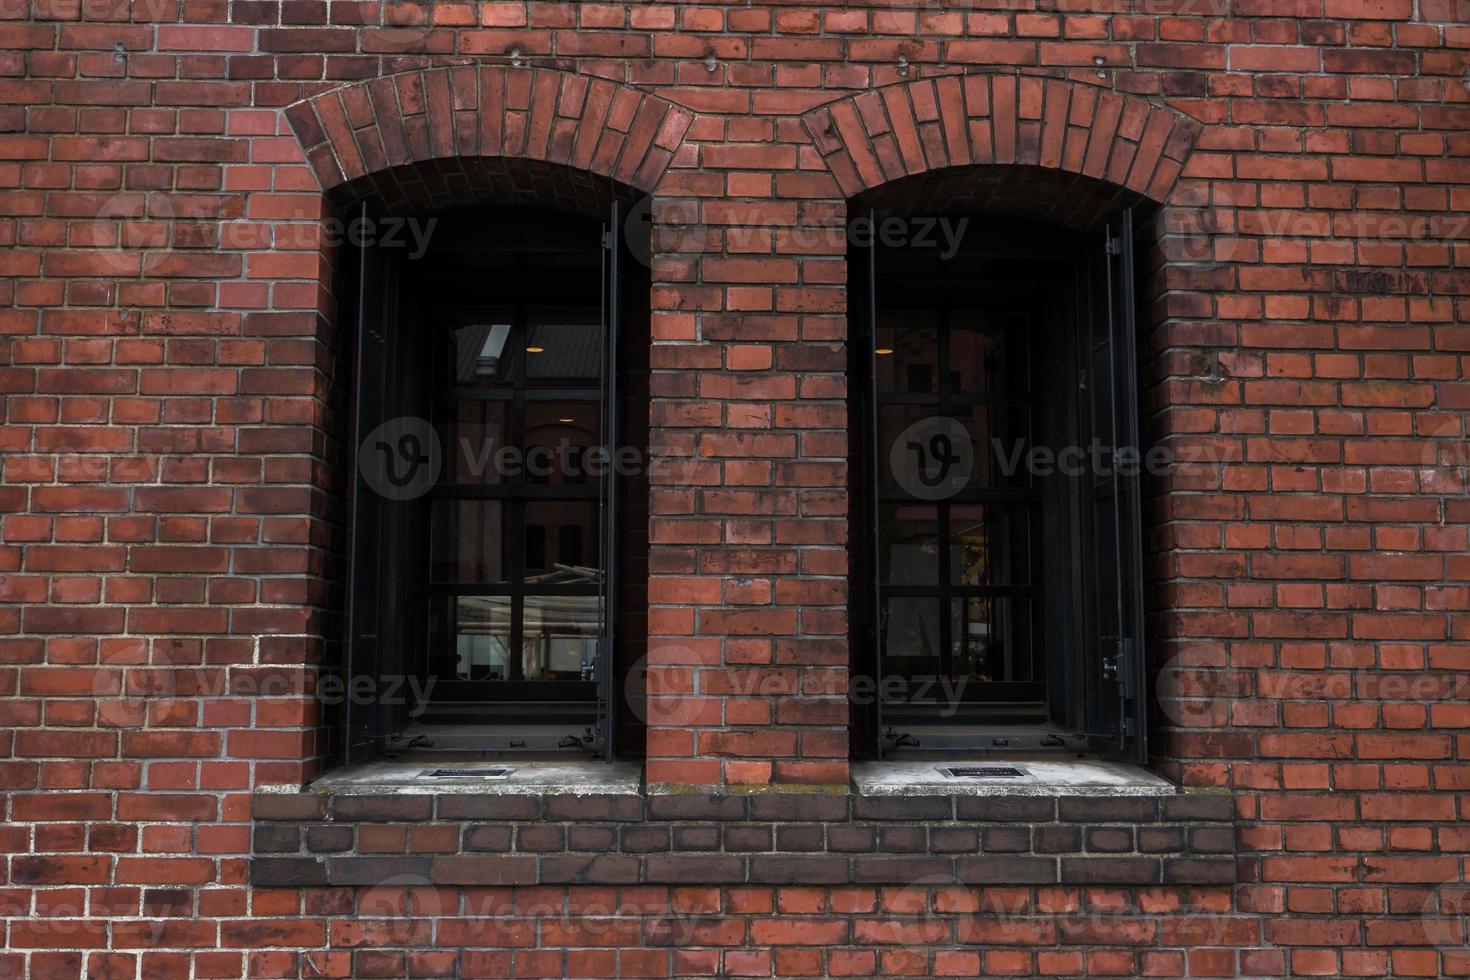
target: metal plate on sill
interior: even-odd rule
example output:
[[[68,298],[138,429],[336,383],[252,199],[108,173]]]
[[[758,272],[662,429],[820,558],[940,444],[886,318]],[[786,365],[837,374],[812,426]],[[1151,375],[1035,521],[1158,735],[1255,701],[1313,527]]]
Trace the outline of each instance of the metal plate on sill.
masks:
[[[514,767],[497,766],[499,767],[469,768],[443,768],[424,771],[421,775],[428,778],[486,778],[499,779],[506,778],[514,772]]]
[[[1032,775],[1024,769],[1014,766],[942,766],[936,768],[948,779],[1029,779]]]

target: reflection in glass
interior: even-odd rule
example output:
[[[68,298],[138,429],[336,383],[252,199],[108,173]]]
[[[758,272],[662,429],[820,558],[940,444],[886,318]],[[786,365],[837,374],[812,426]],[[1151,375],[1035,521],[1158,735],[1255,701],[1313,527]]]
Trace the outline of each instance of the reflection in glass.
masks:
[[[1022,405],[1004,405],[977,404],[965,407],[957,407],[946,413],[954,416],[964,427],[971,441],[974,461],[970,485],[978,489],[1026,487],[1031,485],[1031,444],[1029,438],[1029,407]]]
[[[1024,394],[1029,388],[1025,331],[1018,328],[1018,317],[999,313],[957,312],[951,314],[949,338],[949,391],[971,395]]]
[[[526,596],[522,640],[522,665],[527,680],[578,680],[595,661],[599,628],[599,599],[595,596]]]
[[[909,426],[937,414],[935,409],[927,405],[887,404],[879,407],[878,469],[882,486],[887,488],[900,486],[897,472],[892,464],[892,453],[894,445]]]
[[[501,472],[503,459],[500,455],[509,442],[508,422],[509,402],[489,400],[465,400],[452,403],[440,411],[441,422],[439,434],[445,463],[444,481],[452,483],[498,484],[505,481],[507,474]]]
[[[525,569],[525,580],[528,586],[567,585],[594,585],[601,581],[603,573],[597,545],[600,526],[598,504],[594,501],[564,500],[529,501],[524,509],[528,542],[526,550],[530,555],[532,533],[539,537],[538,564],[533,565],[528,556]]]
[[[511,383],[516,352],[509,343],[512,327],[508,317],[496,316],[485,321],[458,327],[452,331],[453,349],[448,381],[454,387],[499,387]]]
[[[1032,680],[1030,604],[1026,599],[990,597],[976,597],[951,601],[951,633],[953,649],[952,674],[980,683],[1024,681]]]
[[[884,583],[896,585],[929,585],[938,583],[940,563],[938,552],[940,537],[939,511],[932,505],[902,503],[885,503],[880,508],[880,523],[879,540],[881,544],[880,573]]]
[[[1027,585],[1030,580],[1029,557],[1029,511],[1026,507],[1006,504],[973,502],[952,504],[949,512],[951,583],[960,586]]]
[[[440,499],[432,504],[430,539],[430,581],[445,583],[489,584],[507,582],[509,557],[502,548],[506,538],[508,505],[498,500],[462,500]]]
[[[490,596],[460,596],[453,600],[453,629],[456,655],[455,674],[461,680],[496,680],[505,678],[508,654],[510,647],[511,601],[508,597]]]
[[[533,310],[528,311],[526,381],[528,387],[584,387],[597,385],[602,373],[602,329],[599,310]]]
[[[558,485],[595,483],[599,473],[592,473],[588,452],[600,444],[600,422],[597,403],[587,401],[559,401],[527,401],[525,407],[526,482],[544,485]]]
[[[586,681],[597,650],[603,582],[601,477],[606,465],[601,455],[605,359],[603,318],[600,308],[521,308],[474,313],[474,323],[461,314],[437,334],[435,418],[446,463],[440,497],[431,503],[430,580],[440,598],[430,625],[437,663],[454,663],[453,675],[467,681]],[[452,594],[491,591],[508,593],[501,596]]]
[[[880,311],[875,344],[878,391],[884,393],[934,393],[938,391],[939,368],[939,330],[934,313]]]
[[[887,599],[884,606],[883,635],[886,670],[903,677],[937,676],[939,672],[941,647],[939,601],[934,598],[903,598],[893,597]]]

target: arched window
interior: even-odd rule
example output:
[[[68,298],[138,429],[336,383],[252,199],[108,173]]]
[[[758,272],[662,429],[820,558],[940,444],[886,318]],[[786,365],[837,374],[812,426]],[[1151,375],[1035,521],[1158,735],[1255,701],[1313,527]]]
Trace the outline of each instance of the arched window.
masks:
[[[876,208],[859,216],[850,278],[854,433],[854,624],[855,674],[871,697],[857,699],[867,749],[881,756],[930,751],[1093,751],[1116,758],[1143,759],[1142,588],[1131,215],[1125,211],[1085,232],[982,213],[886,213]]]
[[[355,413],[357,468],[350,555],[350,672],[398,695],[348,705],[348,760],[367,758],[381,747],[480,752],[613,751],[615,679],[627,671],[618,661],[624,595],[639,594],[643,556],[620,546],[625,521],[624,496],[643,474],[615,472],[612,463],[627,431],[645,429],[646,404],[621,397],[625,380],[647,370],[647,270],[632,259],[614,206],[604,221],[554,211],[484,207],[440,213],[420,258],[372,241],[357,250]]]

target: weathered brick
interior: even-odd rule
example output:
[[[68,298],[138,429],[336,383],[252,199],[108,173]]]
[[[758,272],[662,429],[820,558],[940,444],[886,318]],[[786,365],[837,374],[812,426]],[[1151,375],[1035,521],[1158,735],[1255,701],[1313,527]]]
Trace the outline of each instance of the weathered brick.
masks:
[[[1060,861],[1060,881],[1065,884],[1150,884],[1160,882],[1160,861],[1155,858],[1131,857],[1062,857]]]
[[[506,824],[478,825],[467,825],[463,835],[463,847],[469,851],[510,851],[513,846],[514,826]]]
[[[1163,862],[1163,882],[1171,884],[1233,884],[1237,879],[1237,864],[1234,858],[1165,858]]]
[[[250,880],[253,885],[266,888],[281,888],[323,886],[328,883],[327,865],[318,858],[297,858],[255,857],[250,864]]]
[[[294,794],[260,793],[252,797],[252,814],[256,820],[277,820],[281,821],[314,820],[322,819],[326,815],[327,797],[322,794]]]
[[[644,801],[640,797],[611,795],[567,795],[547,797],[544,804],[544,815],[547,819],[565,820],[633,821],[643,818]]]
[[[507,855],[477,856],[438,856],[431,859],[406,859],[423,862],[423,873],[437,885],[508,885],[533,884],[538,881],[538,858],[527,855]]]
[[[855,796],[852,802],[853,818],[875,820],[950,820],[954,814],[954,800],[948,797],[928,796],[913,796],[875,797]]]
[[[365,795],[344,795],[331,797],[330,816],[334,821],[421,821],[430,819],[434,799],[426,794],[389,796]]]
[[[530,820],[540,817],[540,797],[529,795],[511,795],[442,794],[435,797],[435,817],[441,820]]]
[[[1054,820],[1056,816],[1057,800],[1044,797],[1016,797],[962,796],[955,799],[956,815],[963,820],[1007,821],[1041,821]]]
[[[652,854],[644,858],[644,880],[649,883],[670,884],[716,884],[742,882],[745,877],[745,868],[743,860],[737,857],[706,855],[700,856],[670,855]]]
[[[255,852],[289,852],[294,853],[302,848],[302,828],[292,824],[260,824],[254,828],[252,836],[252,847]]]
[[[649,815],[655,819],[738,820],[746,818],[747,801],[744,797],[732,796],[678,795],[653,795],[648,800]]]
[[[1159,800],[1162,818],[1168,820],[1232,820],[1235,814],[1235,801],[1232,795],[1225,794],[1183,794]]]
[[[986,855],[956,859],[955,867],[956,880],[969,884],[1046,884],[1058,881],[1057,861],[1051,858],[1009,855]]]
[[[590,856],[583,855],[549,856],[541,860],[540,880],[547,884],[575,883],[580,884],[632,884],[639,881],[641,863],[637,858],[622,855],[603,854]]]
[[[1059,820],[1080,822],[1127,821],[1147,821],[1156,820],[1158,815],[1158,803],[1156,799],[1147,797],[1107,797],[1085,798],[1063,797],[1058,802]]]
[[[847,858],[835,855],[823,856],[779,855],[755,855],[749,858],[749,882],[756,883],[802,885],[843,884],[849,882],[849,866]]]
[[[326,879],[325,883],[333,885],[349,885],[376,886],[392,881],[404,886],[413,881],[429,884],[430,858],[424,857],[394,856],[390,857],[331,856],[325,859]]]

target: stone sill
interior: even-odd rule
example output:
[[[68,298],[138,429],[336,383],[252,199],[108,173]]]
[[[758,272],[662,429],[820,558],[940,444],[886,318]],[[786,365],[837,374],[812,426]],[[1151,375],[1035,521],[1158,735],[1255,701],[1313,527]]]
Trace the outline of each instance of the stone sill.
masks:
[[[487,760],[446,755],[364,763],[334,770],[313,781],[304,792],[342,795],[420,794],[437,795],[602,795],[639,796],[642,791],[642,773],[639,764],[621,761],[610,763],[581,759],[561,760]],[[482,767],[507,766],[515,768],[510,779],[468,777],[427,777],[422,774],[433,769]],[[280,792],[300,792],[293,788],[281,787]]]
[[[305,793],[265,792],[255,795],[251,881],[261,887],[587,884],[851,884],[1074,885],[1151,886],[1227,885],[1236,882],[1234,801],[1228,794],[1107,795],[1086,789],[1061,795],[975,795],[962,792],[889,794],[561,792],[564,786],[533,792],[494,792],[484,788],[416,789],[359,781],[342,790],[327,777]]]
[[[1172,796],[1179,792],[1172,783],[1138,766],[1087,759],[988,759],[978,763],[958,761],[902,761],[853,763],[851,787],[766,786],[724,788],[728,795],[818,793],[842,795],[850,792],[860,796],[1011,796],[1056,797],[1079,795],[1098,797]],[[343,795],[422,794],[519,795],[643,795],[640,766],[624,761],[609,763],[582,759],[486,761],[479,758],[446,755],[374,762],[335,769],[311,783],[304,792]],[[944,777],[943,767],[959,765],[1018,766],[1028,774],[1022,779],[968,780]],[[515,770],[509,778],[429,777],[424,774],[435,769],[510,766]],[[647,796],[709,794],[713,789],[656,785],[648,787]],[[294,786],[264,787],[259,792],[286,793],[302,792]]]
[[[1179,791],[1172,783],[1138,766],[1087,759],[1023,760],[986,759],[982,762],[943,761],[862,762],[852,765],[854,791],[861,796],[915,796],[936,795],[1058,797],[1081,795],[1092,797],[1163,797],[1176,795]],[[986,780],[964,780],[944,777],[941,769],[956,765],[1015,766],[1027,772],[1025,779],[1005,778]]]

